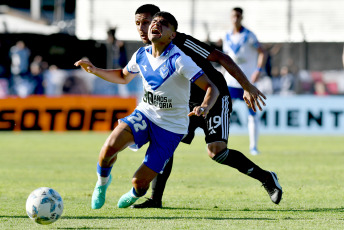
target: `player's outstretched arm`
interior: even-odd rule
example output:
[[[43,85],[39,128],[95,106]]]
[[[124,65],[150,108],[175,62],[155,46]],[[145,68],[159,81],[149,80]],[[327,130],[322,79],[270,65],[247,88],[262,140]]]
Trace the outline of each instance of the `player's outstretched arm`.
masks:
[[[257,63],[257,67],[256,71],[253,72],[251,76],[251,82],[254,83],[258,81],[261,75],[261,71],[266,61],[267,56],[265,50],[259,45],[257,49],[258,55]]]
[[[261,92],[253,85],[251,84],[245,75],[237,64],[227,55],[220,51],[215,49],[213,52],[211,52],[207,59],[210,61],[217,62],[220,64],[237,80],[244,90],[244,99],[247,105],[253,109],[256,113],[256,105],[260,111],[261,110],[262,110],[261,104],[265,106],[265,103],[263,99],[266,99],[266,96]]]
[[[243,88],[243,89],[247,88],[251,84],[244,73],[243,72],[238,65],[234,62],[232,58],[226,54],[216,49],[207,57],[208,60],[213,62],[217,62],[226,69],[227,72],[236,79]]]
[[[256,111],[256,105],[261,112],[262,110],[262,105],[264,106],[266,105],[263,99],[267,100],[266,99],[266,96],[261,92],[253,85],[252,84],[247,88],[249,89],[244,89],[244,93],[243,98],[249,108],[250,106],[255,113]]]
[[[73,65],[77,66],[81,66],[86,72],[91,73],[105,80],[113,83],[122,84],[127,84],[137,75],[135,74],[129,73],[126,68],[122,69],[103,69],[95,67],[90,61],[83,60],[79,60]]]
[[[197,79],[194,83],[199,87],[205,91],[206,91],[202,104],[199,106],[194,107],[193,111],[192,111],[187,115],[190,116],[194,115],[198,116],[203,115],[205,118],[215,103],[219,95],[219,91],[217,87],[213,84],[205,74],[202,75],[202,76]]]

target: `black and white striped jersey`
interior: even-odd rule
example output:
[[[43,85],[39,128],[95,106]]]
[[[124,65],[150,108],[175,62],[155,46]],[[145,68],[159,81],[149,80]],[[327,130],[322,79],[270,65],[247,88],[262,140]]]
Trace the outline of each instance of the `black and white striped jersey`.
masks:
[[[173,39],[173,43],[177,46],[187,55],[191,57],[194,62],[201,68],[212,82],[216,85],[219,90],[221,95],[229,95],[227,84],[223,75],[212,66],[211,62],[207,60],[207,58],[211,52],[215,49],[207,44],[196,39],[189,35],[182,33],[177,32],[177,36]],[[192,83],[191,90],[190,104],[200,104],[203,100],[205,92],[196,85]]]

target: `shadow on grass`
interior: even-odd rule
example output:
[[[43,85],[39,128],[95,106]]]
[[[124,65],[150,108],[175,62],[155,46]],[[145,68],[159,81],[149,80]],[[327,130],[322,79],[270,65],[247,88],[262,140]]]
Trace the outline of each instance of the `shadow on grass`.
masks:
[[[268,218],[233,218],[227,217],[229,218],[223,217],[182,217],[178,216],[174,217],[161,217],[155,216],[157,217],[137,216],[136,217],[130,216],[62,216],[61,219],[111,219],[142,219],[149,220],[147,219],[155,220],[153,219],[161,220],[165,219],[168,220],[189,219],[198,219],[219,220],[274,220],[276,219]],[[26,216],[0,216],[0,218],[19,218],[17,219],[24,218],[29,218]]]
[[[344,207],[340,207],[342,208],[322,208],[304,209],[266,209],[262,210],[256,209],[257,210],[252,209],[248,209],[238,210],[237,211],[257,211],[262,212],[266,211],[267,212],[271,211],[286,212],[320,212],[344,212]],[[236,210],[223,210],[226,211],[234,211]]]
[[[215,211],[222,212],[220,211],[233,212],[243,212],[247,211],[264,212],[278,211],[279,212],[344,212],[344,207],[336,208],[323,208],[303,209],[251,209],[247,208],[243,209],[227,209],[219,208],[215,207],[210,209],[211,208],[189,208],[169,207],[164,207],[160,210],[193,210],[198,211],[196,210],[203,211],[201,210],[208,211]]]
[[[197,219],[220,220],[276,220],[273,218],[254,218],[244,217],[240,218],[226,217],[203,217],[205,216],[200,217],[186,216],[182,217],[178,216],[172,217],[164,217],[158,216],[160,217],[135,216],[137,217],[129,216],[62,216],[61,219],[161,219],[171,220],[180,219]],[[323,213],[332,212],[344,212],[344,207],[336,208],[324,208],[302,209],[245,209],[240,210],[226,209],[219,209],[215,208],[211,209],[193,208],[181,208],[169,207],[165,207],[160,210],[206,210],[214,212],[214,211],[223,212],[248,212],[252,211],[257,212],[269,212],[273,211],[284,212],[320,212],[318,213],[325,212]],[[0,215],[0,218],[29,218],[26,216],[16,216]],[[143,210],[141,209],[137,209],[134,211]]]
[[[89,227],[74,227],[76,228],[70,227],[65,227],[67,228],[62,227],[58,227],[55,229],[115,229],[112,227],[107,228],[105,227],[106,228],[102,227],[101,228],[99,227],[95,228]]]
[[[63,216],[62,219],[135,219],[154,220],[184,220],[182,219],[189,220],[200,220],[198,219],[207,220],[277,220],[273,218],[249,218],[243,217],[243,218],[223,217],[183,217],[179,216],[171,217],[166,217],[156,216],[152,217],[142,216],[134,216],[136,217],[130,216]]]

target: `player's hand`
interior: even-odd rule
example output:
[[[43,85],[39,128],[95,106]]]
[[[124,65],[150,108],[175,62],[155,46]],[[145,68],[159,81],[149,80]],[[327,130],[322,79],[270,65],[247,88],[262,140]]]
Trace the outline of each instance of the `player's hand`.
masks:
[[[203,115],[203,117],[206,117],[209,111],[207,108],[208,107],[205,107],[197,106],[193,108],[193,112],[192,110],[188,115],[189,117],[194,115],[199,116]]]
[[[84,60],[80,60],[74,63],[75,66],[81,66],[86,72],[91,73],[95,73],[96,67],[89,61]]]
[[[264,107],[266,105],[263,99],[267,100],[266,99],[266,96],[261,92],[253,85],[251,83],[251,86],[247,89],[244,90],[244,93],[243,98],[246,103],[248,107],[252,108],[253,111],[256,112],[256,105],[261,112],[262,110],[262,108],[261,103]]]

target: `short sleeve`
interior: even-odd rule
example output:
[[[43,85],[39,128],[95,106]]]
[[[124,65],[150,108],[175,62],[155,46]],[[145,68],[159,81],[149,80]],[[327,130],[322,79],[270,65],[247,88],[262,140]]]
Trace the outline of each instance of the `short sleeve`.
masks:
[[[257,49],[260,47],[260,44],[255,34],[251,32],[250,31],[249,37],[250,41],[250,45],[251,43],[253,47]]]
[[[205,61],[210,54],[210,53],[214,51],[215,48],[210,46],[207,44],[198,40],[192,36],[181,33],[178,33],[177,37],[173,40],[173,43],[177,45],[184,53],[192,58],[192,59],[197,58],[205,59]]]
[[[128,63],[127,66],[127,70],[129,73],[136,74],[140,72],[139,66],[138,65],[136,61],[136,56],[138,51],[136,51],[133,55],[131,59]]]
[[[186,78],[192,82],[196,81],[198,78],[204,74],[204,71],[198,66],[196,64],[190,57],[185,55],[182,55],[177,59],[176,64],[176,68],[179,74],[183,75]]]
[[[222,47],[222,51],[225,53],[228,53],[229,51],[229,47],[228,42],[230,35],[229,31],[228,33],[226,33],[223,37]]]

